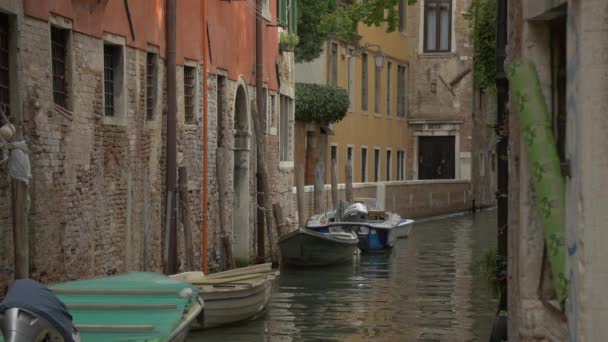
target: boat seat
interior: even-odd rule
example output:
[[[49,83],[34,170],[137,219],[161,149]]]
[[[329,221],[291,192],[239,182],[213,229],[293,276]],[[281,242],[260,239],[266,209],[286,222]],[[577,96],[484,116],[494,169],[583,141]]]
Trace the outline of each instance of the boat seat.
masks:
[[[94,331],[115,332],[137,332],[152,331],[156,328],[152,325],[101,325],[85,324],[80,325],[76,325],[77,329],[84,332],[89,331]]]
[[[68,309],[81,310],[173,310],[177,309],[177,304],[66,304]]]
[[[386,213],[385,210],[368,210],[368,217],[376,216],[380,217],[384,217]]]

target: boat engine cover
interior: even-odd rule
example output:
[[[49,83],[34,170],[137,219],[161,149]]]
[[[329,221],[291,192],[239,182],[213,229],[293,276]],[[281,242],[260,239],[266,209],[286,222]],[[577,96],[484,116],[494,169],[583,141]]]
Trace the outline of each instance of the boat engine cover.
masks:
[[[342,220],[346,222],[366,222],[368,219],[368,209],[364,204],[360,203],[355,203],[347,208],[343,213]]]
[[[0,328],[5,336],[5,341],[30,341],[27,339],[20,339],[19,336],[25,337],[36,336],[46,331],[53,335],[52,329],[56,330],[55,335],[60,335],[65,342],[75,342],[73,334],[76,330],[72,322],[72,317],[64,303],[59,300],[49,288],[35,281],[27,279],[18,280],[10,287],[6,296],[2,303],[0,303]],[[20,330],[25,327],[25,331]]]

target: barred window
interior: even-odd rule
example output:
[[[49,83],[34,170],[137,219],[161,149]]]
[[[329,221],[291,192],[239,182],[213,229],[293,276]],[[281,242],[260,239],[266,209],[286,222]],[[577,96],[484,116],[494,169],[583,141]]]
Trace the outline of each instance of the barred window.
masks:
[[[386,153],[386,181],[391,181],[392,172],[392,152],[391,150],[387,150]]]
[[[366,182],[367,180],[367,148],[362,148],[361,151],[361,182]]]
[[[361,79],[362,77],[361,98],[361,110],[363,111],[367,111],[368,109],[368,56],[365,52],[361,55],[362,67],[362,74]]]
[[[51,50],[53,82],[53,97],[54,103],[67,109],[68,98],[67,89],[67,77],[66,79],[67,71],[67,50],[68,30],[52,26],[51,29]]]
[[[280,143],[279,147],[280,155],[280,161],[293,161],[292,148],[292,138],[291,134],[292,130],[291,127],[294,115],[293,99],[283,95],[280,95],[280,108],[279,137]]]
[[[10,116],[10,79],[9,68],[10,64],[9,53],[10,39],[9,24],[9,19],[8,15],[0,13],[0,106],[0,110],[4,109],[6,116]]]
[[[157,69],[158,61],[158,56],[156,53],[149,52],[147,53],[146,70],[146,120],[154,120],[154,116],[155,110],[157,103],[157,91],[158,73]]]
[[[405,117],[407,114],[408,103],[407,102],[407,71],[406,66],[400,65],[398,66],[397,83],[398,92],[397,101],[397,117]]]
[[[380,151],[379,149],[375,149],[374,152],[374,182],[379,182],[380,180]]]
[[[401,181],[405,180],[405,152],[403,151],[398,151],[397,154],[397,180]]]
[[[392,63],[388,61],[387,66],[387,92],[386,96],[387,110],[387,116],[390,116],[392,111],[392,102],[393,104],[392,95],[393,92],[392,87]]]
[[[195,84],[196,80],[195,71],[195,67],[184,66],[184,107],[185,123],[194,123],[195,117]]]
[[[115,63],[118,47],[111,45],[106,44],[104,47],[104,112],[106,116],[115,116],[115,104],[114,97],[115,85],[114,81],[116,69]]]

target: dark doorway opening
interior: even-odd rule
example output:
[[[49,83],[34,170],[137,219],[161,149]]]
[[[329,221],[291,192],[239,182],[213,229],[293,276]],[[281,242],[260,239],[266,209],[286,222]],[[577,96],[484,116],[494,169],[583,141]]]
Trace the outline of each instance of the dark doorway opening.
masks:
[[[419,179],[455,179],[455,136],[431,136],[429,137],[419,137],[418,159],[419,167]]]

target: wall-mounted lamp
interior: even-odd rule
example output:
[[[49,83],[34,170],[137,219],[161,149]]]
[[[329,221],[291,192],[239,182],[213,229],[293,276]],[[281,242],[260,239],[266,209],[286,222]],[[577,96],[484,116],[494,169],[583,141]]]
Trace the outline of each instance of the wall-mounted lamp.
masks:
[[[384,63],[385,56],[381,50],[380,49],[376,52],[375,57],[375,61],[376,67],[380,68],[383,67]]]
[[[382,68],[384,64],[385,56],[381,49],[380,45],[367,43],[363,45],[352,50],[351,56],[359,56],[364,52],[362,51],[366,50],[371,47],[375,47],[378,49],[377,50],[374,57],[376,67],[381,68]]]

